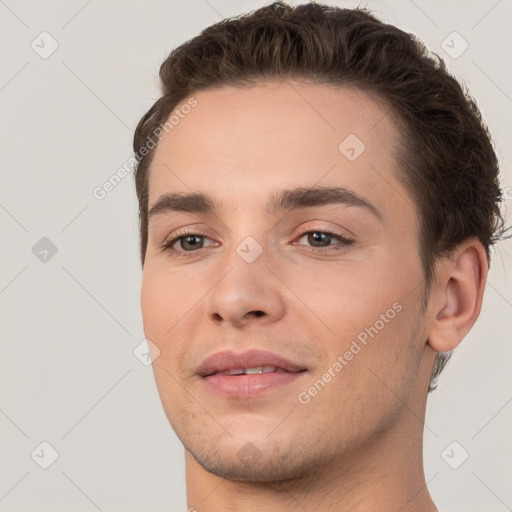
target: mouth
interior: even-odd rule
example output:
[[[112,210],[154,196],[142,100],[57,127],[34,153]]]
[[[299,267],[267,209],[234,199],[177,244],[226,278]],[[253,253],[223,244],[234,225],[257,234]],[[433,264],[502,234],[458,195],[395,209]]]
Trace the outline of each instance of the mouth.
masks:
[[[212,375],[250,375],[266,373],[299,373],[297,372],[290,372],[282,368],[273,366],[261,366],[257,367],[232,369],[220,371],[215,372],[205,376],[208,377]],[[300,371],[306,371],[305,369]]]
[[[236,353],[229,351],[219,352],[207,358],[200,366],[197,371],[208,391],[222,397],[241,398],[254,397],[269,391],[280,389],[302,378],[308,370],[303,366],[292,362],[277,354],[256,350],[250,350],[243,353]]]

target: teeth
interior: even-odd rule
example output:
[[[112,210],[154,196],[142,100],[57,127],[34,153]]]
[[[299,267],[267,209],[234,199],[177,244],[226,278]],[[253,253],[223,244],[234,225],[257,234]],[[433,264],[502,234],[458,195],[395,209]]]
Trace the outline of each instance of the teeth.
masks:
[[[263,373],[263,367],[252,367],[254,368],[249,368],[245,369],[244,373],[247,374],[256,374]]]
[[[256,374],[276,372],[283,371],[282,369],[270,366],[255,367],[244,369],[234,369],[218,372],[216,374],[223,375],[233,375],[252,374]]]
[[[244,369],[231,369],[233,370],[228,370],[220,372],[218,372],[218,374],[229,375],[235,375],[244,374]]]
[[[251,374],[268,373],[273,372],[277,369],[274,367],[270,366],[260,367],[262,366],[258,367],[248,368],[243,372],[246,374]]]

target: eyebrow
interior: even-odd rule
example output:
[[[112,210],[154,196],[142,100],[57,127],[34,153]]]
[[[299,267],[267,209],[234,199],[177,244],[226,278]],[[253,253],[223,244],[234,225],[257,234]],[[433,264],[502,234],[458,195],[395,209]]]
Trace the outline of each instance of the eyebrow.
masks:
[[[292,189],[286,189],[270,195],[265,207],[265,212],[274,215],[285,210],[291,210],[335,204],[340,204],[365,208],[382,222],[382,216],[378,209],[369,201],[356,193],[344,187],[300,187]],[[169,193],[161,196],[149,210],[148,214],[149,218],[162,214],[170,212],[209,213],[216,213],[219,209],[219,205],[209,196],[203,193]]]

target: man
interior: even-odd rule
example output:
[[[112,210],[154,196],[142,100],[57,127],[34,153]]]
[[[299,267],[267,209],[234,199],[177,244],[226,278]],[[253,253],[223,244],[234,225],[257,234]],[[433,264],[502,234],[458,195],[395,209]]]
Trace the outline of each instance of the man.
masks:
[[[160,68],[163,95],[140,121],[133,140],[138,162],[136,181],[141,223],[141,257],[144,270],[141,297],[145,335],[151,342],[155,379],[167,417],[185,448],[188,507],[198,511],[437,511],[427,489],[422,464],[422,441],[426,400],[450,354],[469,332],[480,312],[492,245],[503,234],[497,159],[476,105],[439,62],[413,37],[361,10],[338,9],[313,3],[291,7],[278,2],[236,19],[222,21],[173,51]]]

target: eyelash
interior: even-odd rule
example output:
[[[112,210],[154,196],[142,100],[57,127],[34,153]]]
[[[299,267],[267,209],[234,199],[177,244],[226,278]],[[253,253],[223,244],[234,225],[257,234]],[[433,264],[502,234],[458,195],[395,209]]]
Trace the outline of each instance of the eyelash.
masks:
[[[323,247],[324,248],[315,247],[311,247],[311,252],[316,254],[342,250],[348,246],[353,245],[355,241],[340,233],[323,230],[307,230],[294,234],[295,238],[302,239],[305,235],[313,233],[321,233],[336,238],[340,241],[339,245]],[[178,232],[175,237],[169,241],[164,243],[161,248],[164,252],[168,252],[179,257],[190,257],[199,251],[198,250],[186,251],[172,248],[173,245],[180,240],[191,236],[209,238],[205,235],[197,232]]]

